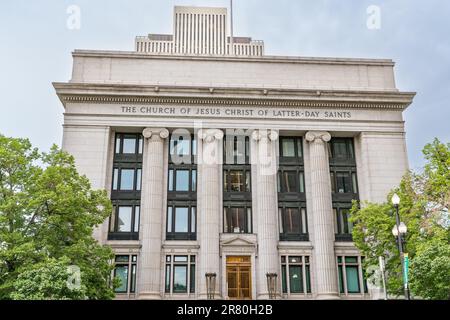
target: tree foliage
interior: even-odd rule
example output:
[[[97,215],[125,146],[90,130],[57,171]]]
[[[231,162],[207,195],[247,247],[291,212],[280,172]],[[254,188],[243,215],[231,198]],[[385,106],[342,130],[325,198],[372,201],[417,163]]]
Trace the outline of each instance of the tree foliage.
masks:
[[[410,279],[410,287],[413,294],[418,297],[433,299],[450,299],[450,263],[449,252],[450,238],[449,225],[450,173],[450,144],[444,144],[436,139],[431,143],[426,145],[423,151],[426,161],[423,172],[419,173],[410,172],[404,176],[399,186],[389,194],[385,203],[378,204],[365,202],[361,203],[354,202],[351,212],[351,221],[356,225],[353,229],[353,237],[355,244],[366,258],[365,266],[378,265],[378,256],[383,256],[386,261],[387,285],[388,292],[396,297],[403,293],[402,282],[402,272],[398,244],[391,231],[396,222],[393,207],[390,200],[394,192],[400,196],[401,202],[399,208],[400,219],[408,226],[405,249],[411,261],[409,273]]]
[[[93,229],[107,218],[111,211],[111,204],[104,190],[92,190],[89,180],[84,176],[79,175],[76,170],[73,157],[53,146],[49,153],[39,153],[37,149],[33,148],[28,140],[11,138],[0,135],[0,298],[6,299],[15,298],[63,299],[74,298],[103,299],[112,298],[114,294],[108,282],[112,267],[113,252],[109,247],[99,245],[92,236]],[[58,287],[61,283],[65,270],[70,264],[80,267],[83,290],[70,294]],[[55,291],[48,291],[48,282],[55,281]],[[44,290],[35,292],[39,287]],[[33,280],[38,282],[31,286]]]

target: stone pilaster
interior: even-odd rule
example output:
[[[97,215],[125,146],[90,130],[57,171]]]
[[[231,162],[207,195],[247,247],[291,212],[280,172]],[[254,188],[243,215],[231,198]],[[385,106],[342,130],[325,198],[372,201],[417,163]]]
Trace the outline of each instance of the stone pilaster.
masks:
[[[305,138],[309,143],[311,186],[312,214],[314,226],[314,232],[313,236],[314,246],[314,264],[317,283],[317,299],[334,299],[338,298],[338,291],[337,274],[334,249],[334,219],[332,210],[331,183],[327,148],[327,144],[331,139],[331,135],[327,132],[311,131],[306,134]]]
[[[163,207],[163,198],[165,191],[163,187],[164,169],[164,141],[169,135],[169,130],[162,128],[146,128],[143,132],[145,143],[143,159],[142,189],[141,196],[141,226],[140,230],[141,240],[141,252],[138,271],[139,275],[138,279],[139,299],[161,299],[161,265],[162,227],[163,215],[165,211]]]
[[[277,164],[276,141],[278,138],[278,133],[273,130],[257,130],[252,133],[252,142],[257,146],[252,150],[257,150],[257,154],[254,158],[256,167],[256,203],[254,207],[253,217],[257,222],[258,255],[256,265],[256,276],[258,292],[257,299],[269,299],[266,274],[275,272],[278,276],[278,284],[280,283],[281,275],[279,271],[278,244],[279,237],[278,226],[277,181]],[[279,285],[277,291],[279,294]]]
[[[220,200],[222,167],[221,154],[222,143],[224,135],[222,131],[217,129],[204,129],[199,131],[198,136],[201,141],[199,165],[199,187],[198,202],[200,210],[198,220],[198,227],[200,235],[199,268],[198,276],[199,278],[199,286],[198,290],[200,299],[207,299],[206,279],[205,273],[216,273],[215,298],[220,299],[220,254],[219,249],[220,221],[223,209]]]

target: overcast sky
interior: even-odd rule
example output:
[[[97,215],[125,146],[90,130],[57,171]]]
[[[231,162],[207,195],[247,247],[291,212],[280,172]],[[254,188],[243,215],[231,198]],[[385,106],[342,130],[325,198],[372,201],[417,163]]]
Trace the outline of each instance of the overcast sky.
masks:
[[[235,36],[248,36],[265,41],[266,55],[281,55],[374,58],[390,58],[396,61],[396,73],[397,87],[402,91],[414,91],[418,93],[413,104],[405,113],[408,150],[411,168],[418,168],[423,162],[421,152],[422,147],[436,137],[446,142],[450,141],[450,1],[440,0],[420,1],[416,0],[234,0]],[[51,83],[68,81],[71,76],[72,59],[71,52],[76,49],[134,50],[134,36],[152,33],[172,33],[173,5],[186,5],[229,6],[229,0],[0,0],[0,133],[10,136],[30,138],[33,144],[43,150],[48,150],[53,143],[61,145],[62,135],[63,108],[56,95]],[[70,30],[67,26],[67,7],[77,5],[81,10],[81,26],[79,30]],[[367,24],[367,7],[375,5],[381,9],[381,24],[379,29],[368,29]]]

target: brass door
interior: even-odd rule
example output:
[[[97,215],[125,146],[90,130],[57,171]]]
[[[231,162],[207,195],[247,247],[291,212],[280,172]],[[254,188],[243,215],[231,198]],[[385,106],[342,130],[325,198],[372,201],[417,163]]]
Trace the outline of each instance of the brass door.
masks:
[[[246,257],[227,257],[227,277],[228,297],[231,299],[238,299],[242,300],[247,299],[252,299],[251,280],[251,266],[250,257],[244,256]]]

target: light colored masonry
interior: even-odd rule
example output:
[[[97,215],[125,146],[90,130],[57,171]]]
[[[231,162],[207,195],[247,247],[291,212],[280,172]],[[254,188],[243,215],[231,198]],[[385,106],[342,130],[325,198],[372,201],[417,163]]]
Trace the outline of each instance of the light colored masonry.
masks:
[[[230,287],[227,265],[228,257],[249,257],[250,275],[250,293],[246,295],[254,299],[268,298],[266,273],[277,273],[277,297],[285,299],[362,299],[377,298],[376,290],[364,292],[360,273],[360,292],[351,292],[346,283],[340,291],[339,283],[350,277],[350,273],[339,276],[338,257],[357,257],[358,269],[361,273],[361,257],[352,242],[336,241],[327,144],[334,138],[343,137],[353,138],[355,152],[359,199],[377,202],[385,201],[388,191],[398,183],[408,167],[403,112],[411,104],[415,93],[398,91],[394,78],[394,62],[390,60],[265,56],[263,43],[246,38],[236,38],[230,41],[227,11],[222,8],[174,7],[174,35],[151,35],[137,38],[135,52],[74,50],[73,55],[73,73],[69,82],[53,84],[64,107],[64,125],[63,148],[74,156],[79,171],[90,179],[93,188],[112,190],[115,133],[141,133],[144,138],[142,168],[141,215],[138,240],[108,240],[109,220],[95,230],[95,236],[101,243],[110,245],[117,254],[137,256],[136,289],[116,296],[131,299],[204,299],[207,295],[205,273],[217,273],[215,298],[228,299]],[[166,240],[169,134],[178,128],[185,128],[197,135],[198,153],[213,150],[213,160],[198,164],[197,223],[196,240]],[[276,158],[279,148],[279,138],[285,136],[302,136],[303,147],[306,205],[309,241],[280,241],[279,232],[277,178],[275,173],[267,174],[260,160],[261,154]],[[251,130],[252,184],[252,232],[244,234],[224,232],[222,167],[223,141],[227,129]],[[166,288],[166,255],[195,255],[195,290],[178,293]],[[281,257],[309,256],[311,289],[300,293],[282,289]],[[264,153],[257,151],[263,145],[269,148]]]

